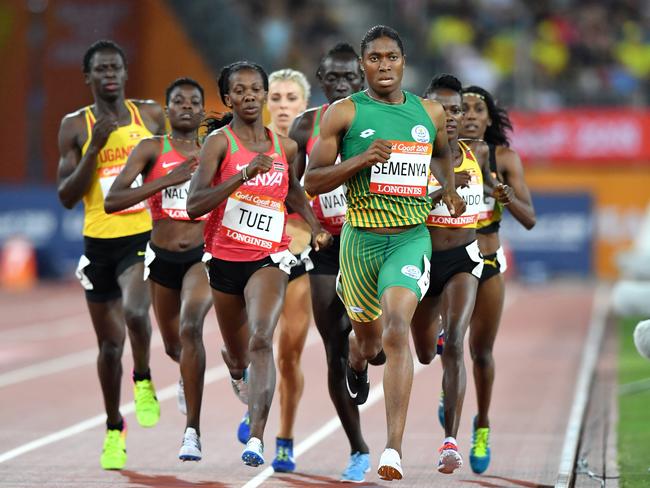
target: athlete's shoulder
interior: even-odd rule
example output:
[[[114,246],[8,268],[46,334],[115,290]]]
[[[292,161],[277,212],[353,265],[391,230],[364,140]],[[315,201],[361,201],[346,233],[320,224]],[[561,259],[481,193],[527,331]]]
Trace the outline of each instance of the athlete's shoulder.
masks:
[[[297,152],[298,145],[296,141],[288,137],[283,136],[279,134],[277,134],[281,144],[287,154],[288,153],[295,154],[296,150]]]
[[[515,150],[508,146],[500,145],[495,148],[495,155],[500,166],[515,164],[522,165],[521,160],[519,154]]]
[[[304,111],[297,116],[292,125],[290,133],[297,131],[305,131],[310,130],[313,126],[315,119],[317,113],[320,107],[313,107],[315,108],[310,108]]]
[[[82,145],[81,141],[85,141],[88,136],[86,128],[85,113],[88,107],[83,107],[73,112],[69,113],[62,117],[59,130],[59,137],[63,137],[63,140],[76,141],[76,144]]]
[[[480,159],[484,157],[487,158],[489,155],[489,146],[485,141],[481,139],[466,138],[462,138],[458,140],[467,145],[474,155]]]
[[[67,114],[62,117],[61,122],[61,126],[68,126],[79,123],[79,122],[84,121],[86,112],[90,106],[85,106]]]
[[[143,112],[155,118],[159,116],[164,114],[162,106],[154,100],[149,99],[145,100],[139,99],[127,99],[137,107],[139,111]]]
[[[160,109],[162,108],[160,104],[154,100],[150,99],[129,99],[127,100],[131,102],[134,104],[140,109]]]
[[[227,141],[226,128],[228,126],[224,126],[213,130],[206,135],[201,145],[203,146],[209,143],[214,144],[220,141]]]

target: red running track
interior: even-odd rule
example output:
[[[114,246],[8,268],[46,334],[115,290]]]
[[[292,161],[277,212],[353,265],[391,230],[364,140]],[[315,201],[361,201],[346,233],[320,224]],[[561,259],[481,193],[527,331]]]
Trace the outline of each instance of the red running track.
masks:
[[[124,412],[129,425],[127,470],[107,473],[98,467],[105,422],[95,366],[96,346],[81,290],[76,284],[45,285],[23,295],[0,294],[0,487],[108,487],[203,488],[271,486],[312,487],[334,486],[349,457],[348,445],[342,430],[336,427],[335,412],[327,395],[324,350],[313,325],[303,359],[306,387],[295,431],[299,472],[289,475],[274,475],[269,469],[245,467],[238,458],[242,448],[234,434],[244,409],[232,392],[219,352],[221,341],[212,312],[204,329],[208,361],[202,420],[203,461],[183,464],[176,458],[185,422],[175,405],[175,385],[179,375],[177,366],[166,357],[157,331],[152,346],[152,373],[161,399],[162,419],[152,430],[139,427],[128,404]],[[537,487],[554,485],[580,357],[590,318],[595,286],[582,282],[557,282],[531,288],[514,283],[508,284],[506,309],[496,347],[497,377],[492,408],[492,464],[484,476],[472,475],[468,462],[470,424],[476,408],[470,367],[468,371],[468,387],[458,444],[467,466],[452,476],[436,473],[437,450],[444,436],[436,415],[441,374],[439,362],[416,371],[404,442],[403,465],[405,477],[397,486]],[[373,468],[363,486],[386,486],[376,475],[376,465],[385,441],[385,414],[381,388],[376,388],[362,414],[364,434],[370,446]],[[266,431],[267,463],[272,460],[278,415],[275,401]],[[127,374],[123,382],[123,405],[133,401]],[[371,369],[371,385],[380,385],[381,367]],[[133,365],[127,348],[124,363],[126,373]]]

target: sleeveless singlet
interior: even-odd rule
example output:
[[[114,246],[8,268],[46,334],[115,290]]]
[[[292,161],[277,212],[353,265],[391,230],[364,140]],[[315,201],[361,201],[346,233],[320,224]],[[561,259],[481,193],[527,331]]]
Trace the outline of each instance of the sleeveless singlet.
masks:
[[[457,192],[465,202],[466,206],[465,212],[460,217],[452,217],[447,207],[442,201],[438,201],[433,207],[427,219],[427,225],[434,227],[457,228],[476,228],[482,203],[483,190],[483,178],[480,166],[470,148],[463,141],[458,141],[461,149],[462,159],[460,166],[454,168],[454,172],[457,173],[465,171],[469,173],[471,179],[467,188],[457,188]],[[441,185],[432,174],[429,184],[429,193],[433,192],[443,187]]]
[[[151,217],[143,202],[121,211],[113,214],[107,214],[104,210],[104,200],[113,182],[124,166],[130,153],[140,140],[154,135],[147,128],[142,120],[137,107],[132,101],[126,99],[125,104],[131,115],[131,121],[128,125],[119,127],[111,133],[105,145],[98,153],[96,169],[89,191],[84,195],[83,199],[85,210],[83,235],[92,238],[113,238],[133,235],[145,232],[151,229]],[[96,120],[90,105],[83,110],[88,134],[87,139],[81,150],[82,156],[86,153],[91,141],[93,127]],[[132,185],[134,187],[141,186],[143,177],[139,176]]]
[[[190,180],[183,183],[166,188],[148,198],[148,202],[152,218],[154,221],[167,218],[178,220],[191,220],[188,215],[186,208],[188,191],[189,193]],[[173,145],[168,135],[166,135],[160,138],[161,152],[145,178],[145,182],[152,181],[166,175],[176,167],[188,158],[177,151]],[[206,220],[208,215],[205,215],[193,220]]]
[[[278,136],[270,130],[266,129],[273,144],[266,154],[274,157],[273,166],[268,173],[260,174],[244,183],[216,208],[210,213],[204,232],[206,251],[216,258],[229,261],[256,261],[278,252],[288,249],[290,240],[285,231],[287,214],[285,204],[289,183],[287,158]],[[216,186],[242,171],[258,153],[247,149],[232,130],[229,125],[222,129],[228,140],[227,153],[211,185]]]
[[[499,231],[503,210],[503,205],[496,201],[495,197],[484,195],[483,198],[483,203],[479,217],[477,228],[477,232],[483,234],[491,234]],[[496,152],[496,147],[493,143],[488,143],[489,151],[489,164],[490,172],[497,175]]]
[[[347,208],[345,193],[345,186],[343,185],[331,191],[318,195],[311,201],[314,214],[325,229],[333,235],[340,235],[342,227],[345,221],[345,216]],[[328,108],[330,104],[325,104],[317,109],[314,119],[314,124],[311,136],[308,140],[306,148],[307,163],[315,143],[319,136],[320,132],[320,123],[325,112]],[[340,157],[337,157],[336,165],[340,162]]]
[[[374,140],[379,138],[391,141],[393,145],[391,157],[387,163],[375,165],[360,171],[346,182],[347,211],[345,220],[354,227],[392,227],[424,223],[431,208],[431,200],[428,196],[427,185],[432,149],[436,136],[436,129],[424,107],[421,98],[404,90],[404,103],[397,105],[379,102],[373,99],[365,92],[359,92],[348,97],[355,105],[355,117],[341,144],[341,160],[347,160],[364,152]]]

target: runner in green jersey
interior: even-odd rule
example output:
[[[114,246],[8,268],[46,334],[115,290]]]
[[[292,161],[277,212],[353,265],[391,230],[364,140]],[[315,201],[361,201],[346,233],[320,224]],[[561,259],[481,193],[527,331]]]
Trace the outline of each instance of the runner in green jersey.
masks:
[[[431,242],[424,223],[431,208],[431,200],[427,195],[426,180],[431,169],[445,184],[442,198],[453,216],[462,215],[465,205],[454,189],[454,178],[446,132],[444,111],[438,103],[424,100],[401,89],[401,84],[405,60],[402,43],[396,31],[387,26],[375,26],[368,31],[361,43],[361,61],[369,88],[332,105],[322,119],[320,136],[313,149],[305,177],[305,190],[313,195],[331,191],[342,184],[346,184],[348,209],[341,237],[340,266],[340,291],[352,324],[347,385],[350,395],[358,404],[364,403],[368,396],[367,363],[381,364],[385,352],[384,390],[386,402],[388,441],[380,459],[378,473],[383,480],[402,479],[401,446],[413,375],[413,362],[409,347],[409,325],[415,309],[428,286],[428,261],[431,251]],[[340,153],[342,162],[334,164]]]

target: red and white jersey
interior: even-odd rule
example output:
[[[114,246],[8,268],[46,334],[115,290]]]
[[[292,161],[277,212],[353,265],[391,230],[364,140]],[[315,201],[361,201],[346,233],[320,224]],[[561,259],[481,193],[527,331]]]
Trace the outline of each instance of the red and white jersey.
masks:
[[[332,191],[318,195],[312,201],[312,207],[315,215],[324,228],[333,235],[340,235],[342,227],[345,221],[345,215],[347,208],[347,203],[345,193],[345,186],[342,185]],[[326,104],[317,109],[314,120],[314,126],[310,137],[307,143],[306,148],[307,161],[320,132],[320,123],[325,112],[330,105]],[[340,162],[340,157],[337,157],[336,165]]]
[[[289,185],[289,166],[286,155],[276,134],[267,129],[270,138],[273,142],[272,146],[266,154],[273,157],[272,169],[245,182],[214,210],[210,214],[204,232],[206,251],[216,258],[231,261],[256,261],[278,252],[288,249],[290,240],[285,231],[287,215],[285,202]],[[211,185],[216,186],[242,171],[258,153],[249,150],[243,145],[229,125],[222,129],[228,140],[227,153]]]
[[[190,180],[178,185],[168,187],[149,197],[148,202],[152,217],[154,221],[167,218],[178,220],[191,220],[187,213],[186,207],[189,190]],[[167,134],[161,140],[161,153],[146,177],[144,182],[149,182],[166,175],[177,166],[187,159],[175,149]],[[207,220],[207,214],[193,220]]]

